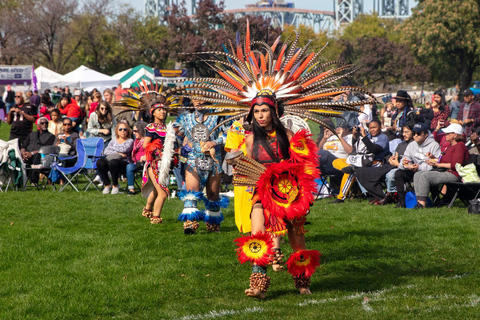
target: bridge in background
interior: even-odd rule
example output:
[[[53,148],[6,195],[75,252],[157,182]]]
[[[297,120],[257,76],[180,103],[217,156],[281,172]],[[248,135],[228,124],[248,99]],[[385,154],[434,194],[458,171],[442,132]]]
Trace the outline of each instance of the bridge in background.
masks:
[[[333,0],[334,4],[334,12],[295,8],[293,3],[285,3],[284,0],[270,0],[249,5],[242,9],[226,10],[223,12],[231,14],[237,17],[246,15],[263,16],[270,19],[273,26],[278,26],[283,27],[288,25],[292,25],[298,28],[302,24],[310,27],[316,31],[331,31],[354,21],[358,15],[364,12],[364,0]],[[373,5],[374,11],[379,13],[379,16],[383,18],[404,19],[408,18],[409,14],[409,0],[373,0]],[[164,17],[170,15],[172,5],[178,5],[178,0],[145,0],[145,15],[151,16],[155,16],[164,21]],[[191,11],[194,15],[196,10],[196,5],[200,0],[192,0],[192,6]]]

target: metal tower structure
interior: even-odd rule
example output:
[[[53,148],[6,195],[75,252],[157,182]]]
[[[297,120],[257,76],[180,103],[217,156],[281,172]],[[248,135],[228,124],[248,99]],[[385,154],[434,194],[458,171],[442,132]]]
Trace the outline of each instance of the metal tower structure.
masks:
[[[192,15],[195,15],[196,13],[196,5],[200,2],[204,0],[192,0],[191,3],[191,9]],[[216,4],[216,2],[217,1],[213,0],[213,3]]]
[[[359,14],[363,12],[363,0],[334,0],[334,7],[336,23],[336,27],[339,28],[341,24],[353,22]]]
[[[391,18],[404,19],[409,16],[409,0],[382,0],[381,5],[380,12],[380,17],[385,18]]]
[[[178,0],[145,0],[145,15],[148,16],[154,16],[159,18],[161,24],[162,23],[166,23],[164,17],[168,16],[170,13],[172,4],[178,5]]]

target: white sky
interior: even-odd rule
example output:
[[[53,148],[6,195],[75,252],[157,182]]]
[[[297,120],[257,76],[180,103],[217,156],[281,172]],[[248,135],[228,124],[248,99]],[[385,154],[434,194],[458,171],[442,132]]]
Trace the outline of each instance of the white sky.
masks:
[[[307,0],[285,0],[285,2],[294,2],[295,8],[330,11],[333,11],[333,6],[334,0],[319,0],[315,1]],[[251,4],[257,2],[254,0],[225,0],[226,9],[238,9],[245,8],[245,4]],[[144,0],[119,0],[129,4],[134,8],[139,11],[143,13],[144,9]],[[373,10],[373,6],[374,0],[364,0],[364,12],[370,12]],[[409,0],[410,9],[416,5],[416,0]],[[191,0],[186,0],[188,10],[190,10],[191,6]],[[375,4],[376,3],[383,0],[375,0]],[[180,4],[181,0],[179,0]]]

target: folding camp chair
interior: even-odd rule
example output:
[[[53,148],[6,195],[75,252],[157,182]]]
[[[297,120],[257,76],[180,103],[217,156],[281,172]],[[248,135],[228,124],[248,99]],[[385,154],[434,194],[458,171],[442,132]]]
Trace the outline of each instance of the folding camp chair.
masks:
[[[44,190],[47,188],[48,179],[43,178],[47,181],[45,181],[42,186],[39,179],[37,182],[32,180],[32,176],[36,170],[40,174],[45,175],[43,176],[48,177],[50,173],[52,164],[57,160],[60,150],[60,146],[49,145],[47,146],[43,146],[39,148],[38,153],[46,161],[40,165],[29,167],[26,168],[27,174],[27,178],[39,191],[40,187]],[[56,190],[55,184],[52,184],[53,189]],[[26,184],[23,189],[26,190],[27,186]]]
[[[84,188],[86,192],[90,186],[93,185],[98,189],[89,175],[89,171],[96,170],[96,162],[98,159],[103,157],[104,140],[101,138],[88,138],[86,139],[77,139],[77,144],[76,148],[77,154],[77,161],[73,167],[63,167],[55,163],[52,167],[53,167],[60,172],[66,182],[59,190],[60,193],[69,185],[78,192],[77,187],[73,184],[73,180],[77,179],[78,175],[82,175],[87,179],[88,183]],[[59,158],[59,160],[71,159],[76,157],[69,157],[67,158]]]
[[[0,140],[0,192],[6,192],[10,187],[13,191],[18,189],[18,188],[25,185],[27,180],[25,170],[25,164],[23,163],[19,147],[18,146],[18,139],[12,139],[14,140],[6,141]]]

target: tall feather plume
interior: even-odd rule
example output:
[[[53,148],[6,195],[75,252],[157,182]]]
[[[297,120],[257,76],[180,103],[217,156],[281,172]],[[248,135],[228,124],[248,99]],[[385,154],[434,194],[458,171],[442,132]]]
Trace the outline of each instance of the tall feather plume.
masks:
[[[243,40],[239,32],[224,45],[220,51],[212,51],[196,53],[209,69],[213,70],[220,78],[197,78],[189,79],[193,84],[179,86],[165,91],[165,95],[175,95],[181,100],[188,95],[209,103],[206,107],[212,109],[211,115],[217,115],[226,117],[219,126],[231,120],[244,117],[250,113],[252,101],[260,90],[268,89],[274,92],[278,107],[283,109],[285,114],[297,115],[308,119],[327,127],[321,117],[332,117],[341,118],[344,111],[359,111],[359,106],[371,103],[374,98],[370,93],[361,88],[345,86],[337,86],[338,81],[352,74],[356,70],[351,66],[338,61],[321,62],[321,55],[327,44],[318,51],[314,51],[310,49],[311,40],[303,47],[298,47],[300,32],[295,30],[294,41],[290,36],[281,44],[279,36],[271,46],[263,41],[256,41],[251,36],[249,28],[249,21],[247,21],[247,32]],[[350,91],[361,93],[366,98],[353,102],[332,102],[334,96]]]

